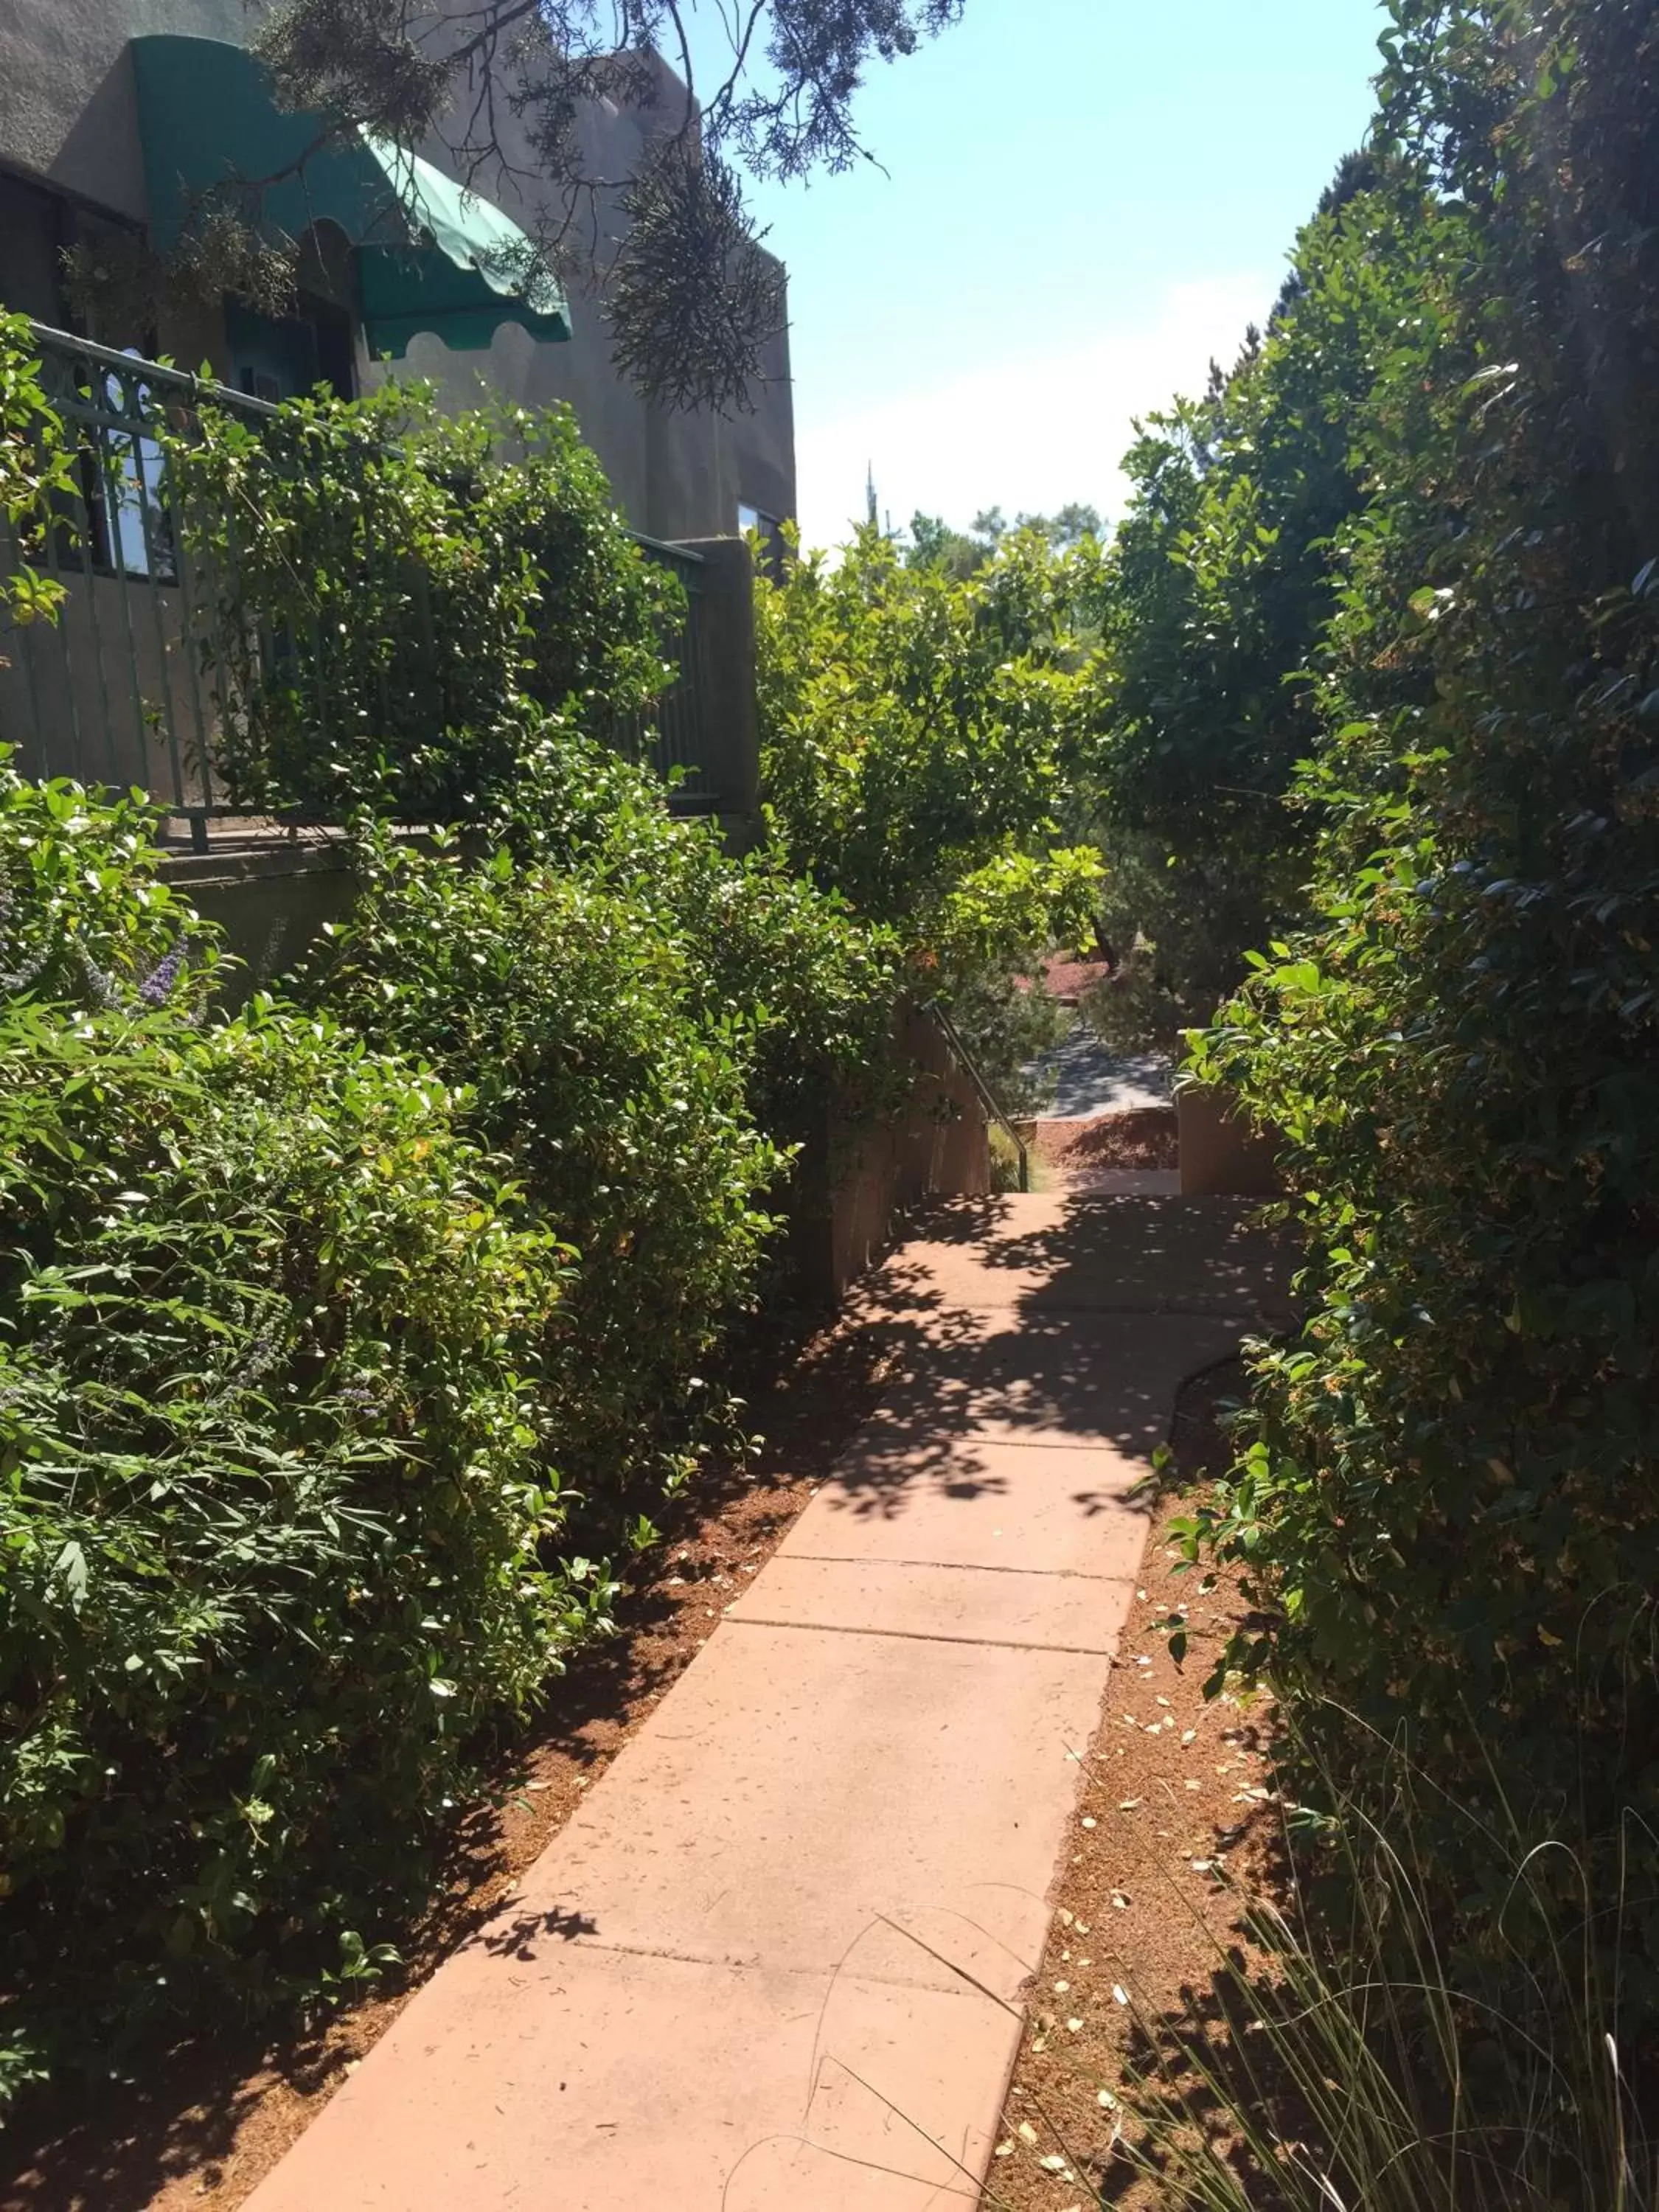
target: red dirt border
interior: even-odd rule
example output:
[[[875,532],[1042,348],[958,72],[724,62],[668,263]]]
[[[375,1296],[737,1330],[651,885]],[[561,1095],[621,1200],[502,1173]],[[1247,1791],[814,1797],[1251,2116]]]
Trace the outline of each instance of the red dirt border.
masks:
[[[1226,1463],[1229,1449],[1217,1415],[1246,1394],[1243,1368],[1232,1360],[1188,1382],[1177,1404],[1171,1438],[1180,1493],[1166,1499],[1150,1542],[1062,1859],[1054,1924],[1031,1998],[981,2212],[1079,2212],[1107,2201],[1120,2212],[1154,2212],[1167,2201],[1111,2154],[1124,2063],[1137,2039],[1135,2018],[1179,2017],[1206,2004],[1224,1947],[1238,1941],[1238,1896],[1221,1878],[1271,1897],[1279,1887],[1278,1819],[1267,1802],[1271,1704],[1206,1703],[1201,1686],[1243,1605],[1229,1579],[1202,1596],[1197,1572],[1177,1572],[1168,1526]],[[1185,1664],[1176,1667],[1158,1626],[1176,1606],[1187,1607],[1190,1632]]]

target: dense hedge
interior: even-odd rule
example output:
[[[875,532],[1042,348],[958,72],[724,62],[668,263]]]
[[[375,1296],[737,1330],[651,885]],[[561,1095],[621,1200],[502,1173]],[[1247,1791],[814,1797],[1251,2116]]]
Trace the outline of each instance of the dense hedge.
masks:
[[[591,874],[628,898],[647,904],[659,931],[681,949],[689,1005],[703,1022],[739,1023],[749,1042],[749,1099],[757,1123],[776,1142],[793,1141],[833,1093],[858,1093],[866,1086],[888,1030],[902,948],[898,933],[857,914],[838,885],[821,886],[792,870],[789,854],[775,842],[763,842],[738,860],[716,820],[671,814],[658,780],[573,727],[566,717],[530,712],[520,731],[518,773],[505,801],[482,822],[481,836],[528,864]]]
[[[442,413],[430,386],[391,384],[358,402],[301,398],[259,421],[205,404],[191,429],[163,435],[167,463],[204,608],[198,637],[205,676],[222,709],[212,763],[229,802],[255,812],[290,807],[334,821],[363,806],[404,820],[442,823],[471,817],[512,782],[518,763],[518,708],[524,700],[568,709],[600,732],[637,713],[667,681],[662,640],[684,605],[678,583],[642,556],[617,516],[610,485],[568,407]]]
[[[835,903],[758,860],[727,860],[711,826],[676,822],[648,777],[565,732],[526,725],[527,820],[487,824],[477,848],[366,834],[358,911],[290,1005],[259,998],[232,1021],[212,1017],[213,936],[158,882],[144,809],[0,776],[0,1198],[9,1228],[0,1272],[0,1537],[9,1564],[0,1594],[0,1936],[9,2039],[0,2093],[57,2058],[116,2060],[150,2021],[313,1992],[349,1972],[413,1899],[491,1735],[538,1697],[571,1641],[605,1625],[615,1583],[582,1550],[626,1551],[721,1430],[719,1361],[732,1323],[754,1300],[790,1153],[757,1120],[800,1124],[837,1073],[864,1067],[890,1018],[890,963]]]
[[[544,1230],[521,1225],[499,1165],[458,1135],[444,1086],[398,1057],[371,1054],[334,1023],[258,1001],[228,1024],[199,1018],[215,959],[209,933],[154,878],[145,814],[0,773],[0,869],[8,994],[0,1002],[0,1852],[4,1863],[5,2089],[57,2048],[118,2053],[144,2025],[231,1979],[254,2002],[355,1964],[373,1920],[410,1896],[480,1723],[521,1708],[609,1595],[602,1578],[560,1557],[561,1485],[537,1380],[569,1257]]]
[[[1304,1334],[1259,1364],[1260,1425],[1213,1531],[1251,1569],[1267,1625],[1233,1656],[1270,1673],[1310,1711],[1327,1774],[1364,1776],[1374,1753],[1328,1698],[1388,1739],[1401,1738],[1444,1795],[1425,1791],[1452,1922],[1491,1954],[1524,1959],[1527,1931],[1497,1936],[1504,1896],[1481,1890],[1467,1849],[1471,1821],[1577,1839],[1541,1864],[1589,1948],[1659,1966],[1659,1680],[1654,1664],[1653,1593],[1659,1585],[1659,418],[1651,404],[1659,347],[1659,11],[1650,0],[1400,1],[1382,121],[1435,189],[1413,241],[1425,308],[1402,332],[1364,426],[1375,506],[1356,537],[1328,679],[1328,743],[1304,793],[1323,811],[1316,929],[1277,949],[1202,1047],[1203,1061],[1285,1133],[1313,1314]]]
[[[1244,956],[1304,917],[1316,815],[1292,790],[1297,764],[1314,750],[1322,728],[1313,663],[1343,583],[1340,534],[1372,492],[1363,425],[1380,380],[1423,312],[1414,243],[1423,216],[1422,185],[1401,163],[1370,153],[1348,157],[1297,240],[1289,275],[1264,331],[1251,329],[1231,374],[1213,367],[1206,393],[1146,418],[1124,463],[1131,495],[1103,564],[1096,696],[1085,775],[1107,862],[1101,919],[1120,964],[1091,1008],[1103,1028],[1130,1041],[1175,1043],[1182,1028],[1206,1021],[1244,975]]]
[[[783,1163],[749,1114],[746,1085],[752,1041],[741,1014],[703,1021],[694,1002],[701,985],[688,955],[635,886],[517,856],[505,845],[474,866],[447,839],[424,851],[380,842],[363,860],[364,889],[322,990],[327,1002],[376,1050],[410,1050],[466,1089],[465,1120],[482,1142],[507,1156],[532,1212],[577,1248],[584,1263],[549,1331],[545,1382],[562,1455],[586,1488],[615,1491],[637,1481],[657,1455],[671,1489],[690,1471],[701,1369],[725,1324],[744,1299],[772,1221],[763,1203]]]
[[[171,448],[195,556],[213,553],[228,772],[240,799],[356,813],[361,902],[293,990],[224,1017],[214,936],[158,878],[151,813],[139,802],[21,782],[0,759],[0,2105],[39,2074],[124,2066],[148,2036],[325,1993],[380,1969],[385,1937],[423,1897],[446,1829],[574,1642],[609,1625],[612,1559],[652,1540],[650,1514],[732,1420],[718,1385],[732,1325],[755,1303],[798,1134],[881,1053],[894,994],[892,947],[773,858],[728,859],[715,825],[676,820],[661,784],[588,738],[653,693],[665,588],[639,561],[568,417],[439,420],[426,395],[390,393],[357,406],[297,402],[260,432],[208,410],[200,440]],[[27,543],[68,462],[16,322],[0,322],[0,501]],[[52,594],[25,574],[0,593],[14,620],[52,618]],[[414,812],[429,826],[401,843],[386,822]]]

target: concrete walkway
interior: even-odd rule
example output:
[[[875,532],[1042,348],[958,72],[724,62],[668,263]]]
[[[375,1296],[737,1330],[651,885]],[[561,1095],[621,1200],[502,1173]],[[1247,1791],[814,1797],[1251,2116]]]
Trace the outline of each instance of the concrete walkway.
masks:
[[[1280,1300],[1273,1258],[1233,1202],[1087,1193],[954,1202],[895,1253],[859,1301],[862,1323],[890,1340],[899,1379],[776,1554],[526,1877],[511,1905],[447,1962],[249,2203],[248,2212],[593,2212],[661,2204],[679,2212],[934,2212],[975,2205],[1049,1912],[1048,1895],[1143,1548],[1146,1522],[1127,1498],[1164,1434],[1181,1380],[1227,1354]]]
[[[1168,1055],[1154,1051],[1133,1054],[1109,1046],[1088,1024],[1081,1023],[1066,1037],[1024,1071],[1036,1081],[1053,1086],[1053,1098],[1046,1111],[1050,1119],[1079,1119],[1170,1104],[1173,1095],[1173,1063]]]

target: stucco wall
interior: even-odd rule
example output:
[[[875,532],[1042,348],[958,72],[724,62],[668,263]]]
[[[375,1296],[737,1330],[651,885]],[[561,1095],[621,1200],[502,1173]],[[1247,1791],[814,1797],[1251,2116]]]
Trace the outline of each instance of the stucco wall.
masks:
[[[0,157],[115,213],[142,223],[148,211],[128,44],[134,35],[165,31],[239,41],[261,9],[241,0],[4,0],[0,8]]]
[[[836,1301],[886,1249],[903,1214],[937,1196],[988,1194],[992,1187],[988,1126],[981,1101],[937,1024],[915,1007],[902,1007],[895,1016],[890,1050],[896,1064],[908,1073],[908,1094],[901,1108],[878,1121],[844,1121],[830,1103],[799,1156],[788,1204],[792,1257],[801,1280],[817,1296]]]
[[[574,406],[586,437],[605,465],[623,508],[637,529],[668,540],[733,532],[740,501],[783,518],[795,513],[793,431],[787,330],[773,341],[750,410],[723,418],[708,412],[666,411],[646,401],[620,379],[611,362],[601,299],[586,288],[572,287],[573,337],[567,344],[541,345],[514,327],[500,330],[488,355],[452,354],[435,336],[416,339],[401,371],[428,377],[460,405],[476,400],[482,383],[527,406],[562,399]],[[621,107],[609,101],[588,105],[580,121],[581,151],[590,174],[617,179],[634,173],[652,134],[677,121],[684,88],[670,70],[661,67],[656,107]],[[525,123],[504,100],[495,107],[495,131],[506,163],[481,170],[477,184],[526,230],[559,215],[559,201],[536,183],[537,156]],[[612,195],[582,213],[587,238],[599,234],[600,258],[624,219]],[[461,137],[472,91],[459,88],[451,137]],[[474,0],[441,0],[447,14],[467,14]],[[435,141],[424,150],[441,165],[443,146]]]
[[[598,301],[579,291],[572,301],[575,334],[569,344],[541,345],[517,327],[503,327],[487,352],[452,354],[435,337],[417,339],[398,374],[430,377],[454,405],[473,404],[486,389],[526,405],[568,400],[613,481],[620,506],[636,528],[668,538],[732,532],[740,501],[781,517],[794,513],[793,439],[787,332],[774,343],[754,411],[724,421],[706,413],[670,415],[647,404],[620,380],[611,365]],[[0,0],[0,159],[131,222],[143,222],[148,210],[127,40],[161,31],[241,40],[263,11],[262,0]],[[650,119],[605,104],[584,116],[583,132],[597,168],[613,176],[630,168]],[[527,181],[500,174],[478,179],[509,213],[527,222],[539,195]],[[216,332],[208,325],[162,337],[179,359],[199,360],[207,350],[222,373]],[[502,112],[498,123],[515,167],[534,166],[519,120]],[[443,0],[450,13],[462,12],[471,0]]]
[[[1223,1194],[1270,1197],[1284,1188],[1278,1163],[1278,1143],[1273,1133],[1255,1127],[1230,1094],[1194,1085],[1176,1091],[1181,1194],[1190,1197]]]

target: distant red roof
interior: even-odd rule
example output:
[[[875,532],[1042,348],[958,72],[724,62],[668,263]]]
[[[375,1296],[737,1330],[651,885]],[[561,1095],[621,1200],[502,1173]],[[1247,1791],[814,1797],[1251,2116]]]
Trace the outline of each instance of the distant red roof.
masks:
[[[1073,1000],[1110,974],[1110,965],[1102,954],[1085,958],[1073,958],[1060,955],[1053,956],[1046,963],[1044,981],[1050,994],[1060,1000]]]

